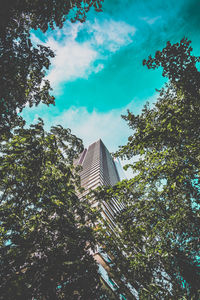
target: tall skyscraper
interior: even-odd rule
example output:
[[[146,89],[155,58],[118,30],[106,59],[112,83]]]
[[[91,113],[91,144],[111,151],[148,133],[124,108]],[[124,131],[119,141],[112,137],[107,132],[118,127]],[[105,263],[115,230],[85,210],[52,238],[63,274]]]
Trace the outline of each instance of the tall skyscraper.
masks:
[[[82,166],[82,170],[80,173],[81,182],[81,186],[85,188],[83,195],[86,195],[90,190],[104,185],[108,186],[112,186],[121,180],[115,163],[111,155],[108,150],[100,139],[99,140],[90,145],[87,150],[86,148],[80,156],[74,163]],[[107,202],[102,201],[102,215],[104,219],[106,219],[111,229],[114,230],[114,224],[113,217],[122,207],[123,206],[115,201],[110,201],[110,203],[105,203]],[[98,203],[93,203],[92,206],[98,205]]]
[[[109,152],[103,143],[101,139],[92,144],[86,149],[84,150],[78,160],[76,160],[75,164],[82,165],[83,169],[80,175],[81,177],[81,183],[83,187],[87,190],[91,188],[93,189],[101,185],[112,185],[116,184],[120,180],[116,166]]]
[[[108,150],[100,139],[89,146],[88,149],[85,149],[80,156],[74,163],[76,165],[81,165],[82,169],[80,173],[81,182],[81,186],[85,189],[82,196],[87,194],[91,190],[104,185],[108,186],[112,186],[121,180],[120,179],[119,173],[117,167],[117,166]],[[94,254],[94,258],[98,263],[101,276],[104,285],[109,289],[110,293],[110,299],[117,299],[115,293],[116,288],[117,290],[117,285],[113,278],[110,278],[109,273],[109,264],[111,263],[111,259],[108,254],[103,251],[103,247],[101,245],[97,245],[97,250]],[[123,205],[119,203],[114,199],[108,203],[102,200],[101,207],[101,214],[104,219],[109,227],[111,233],[115,234],[115,226],[114,218],[117,213],[123,208]],[[94,207],[100,203],[93,202],[91,205]],[[127,298],[120,294],[120,299],[127,299]]]

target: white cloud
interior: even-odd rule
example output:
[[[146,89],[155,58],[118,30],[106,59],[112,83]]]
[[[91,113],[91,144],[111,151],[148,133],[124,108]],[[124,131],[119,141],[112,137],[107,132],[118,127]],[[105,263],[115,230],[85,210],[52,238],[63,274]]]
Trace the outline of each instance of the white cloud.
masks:
[[[129,104],[122,108],[113,109],[108,112],[99,112],[95,110],[89,112],[86,107],[72,107],[60,113],[55,108],[51,108],[54,110],[54,114],[51,113],[46,105],[42,104],[38,105],[38,107],[33,107],[31,108],[27,107],[23,110],[22,115],[28,124],[31,123],[37,122],[38,117],[43,118],[46,128],[48,129],[52,126],[60,124],[65,128],[70,128],[73,134],[82,139],[86,147],[91,143],[101,138],[111,152],[117,151],[119,145],[124,145],[127,141],[128,136],[131,134],[132,130],[130,130],[127,124],[121,117],[121,115],[126,114],[127,110],[128,109],[136,115],[140,113],[142,109],[145,102],[148,101],[151,108],[156,100],[156,95],[153,96],[140,102],[136,99],[132,100]]]
[[[85,146],[87,147],[88,145],[101,138],[107,146],[111,152],[117,150],[119,145],[121,145],[127,141],[127,137],[129,136],[131,132],[126,123],[121,117],[121,113],[125,113],[125,109],[122,111],[118,109],[115,109],[105,113],[98,112],[94,110],[90,112],[84,107],[74,108],[76,107],[72,107],[65,111],[60,115],[55,117],[47,116],[46,115],[42,116],[47,127],[50,127],[52,124],[55,125],[59,124],[66,128],[72,128],[72,133],[79,137],[83,140]]]
[[[80,44],[75,41],[71,40],[66,42],[64,45],[60,46],[60,44],[54,41],[49,43],[50,47],[55,50],[56,56],[52,61],[52,69],[46,79],[49,79],[53,86],[56,86],[59,82],[77,79],[78,78],[87,78],[90,73],[89,69],[91,65],[97,57],[97,52],[91,48],[91,46],[87,43]]]
[[[104,67],[104,65],[102,64],[98,64],[96,68],[94,70],[95,73],[97,73],[103,69]]]
[[[150,25],[154,24],[157,20],[161,18],[161,16],[159,16],[152,18],[146,17],[140,18],[145,21],[147,22],[145,23],[148,23]]]
[[[96,21],[92,26],[89,26],[89,31],[94,34],[94,39],[93,43],[99,46],[103,47],[111,52],[115,52],[119,50],[122,46],[125,46],[132,42],[133,36],[135,34],[136,28],[122,21],[106,20],[101,25],[100,23]]]
[[[72,24],[68,21],[62,29],[56,30],[46,36],[46,42],[41,42],[36,35],[32,34],[32,41],[35,43],[43,44],[50,47],[55,53],[56,57],[52,59],[51,68],[47,76],[50,81],[55,93],[59,93],[59,85],[64,82],[70,81],[79,78],[87,78],[92,72],[96,73],[101,71],[104,67],[102,60],[104,60],[117,51],[122,47],[126,46],[131,43],[136,29],[132,26],[121,21],[115,21],[111,19],[109,20],[105,20],[101,23],[97,20],[93,23],[88,21],[83,24]],[[87,36],[87,39],[83,41],[78,40],[78,33]],[[101,63],[96,66],[95,61],[101,59]]]
[[[57,116],[53,115],[49,112],[49,108],[45,105],[41,104],[37,107],[33,107],[31,108],[27,107],[23,110],[22,115],[27,121],[27,123],[36,123],[39,117],[43,119],[47,130],[51,127],[59,124],[66,128],[70,128],[73,134],[82,139],[85,147],[87,147],[92,143],[101,138],[104,143],[110,152],[117,152],[119,145],[126,145],[128,137],[132,134],[132,130],[128,127],[127,123],[121,117],[122,114],[126,114],[127,109],[128,109],[135,114],[139,114],[143,108],[143,104],[148,100],[151,108],[156,100],[156,95],[155,95],[143,101],[141,101],[139,105],[137,99],[131,101],[129,104],[122,108],[118,109],[114,109],[108,112],[104,112],[104,113],[94,110],[90,112],[84,107],[72,107],[64,111]],[[132,171],[130,170],[127,172],[125,172],[129,179],[132,175]],[[128,161],[124,161],[121,165],[125,165]],[[52,109],[54,109],[56,114],[56,107]]]

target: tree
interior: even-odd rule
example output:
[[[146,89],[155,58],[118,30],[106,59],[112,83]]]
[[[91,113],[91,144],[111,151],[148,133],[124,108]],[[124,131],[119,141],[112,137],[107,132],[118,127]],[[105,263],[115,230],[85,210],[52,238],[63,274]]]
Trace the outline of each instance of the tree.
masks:
[[[11,128],[15,126],[21,120],[18,115],[18,111],[21,111],[27,105],[32,106],[40,103],[50,104],[54,104],[54,98],[50,93],[50,86],[49,81],[44,79],[46,70],[50,67],[50,58],[55,56],[49,47],[40,45],[34,46],[30,38],[30,29],[39,29],[43,32],[47,32],[48,28],[53,29],[57,27],[61,28],[70,12],[72,16],[72,21],[78,20],[84,23],[87,13],[92,6],[97,11],[101,11],[101,4],[102,0],[74,0],[70,1],[62,0],[45,0],[41,1],[21,0],[11,0],[9,1],[1,1],[0,6],[0,98],[0,135],[9,132]]]
[[[124,273],[124,279],[137,289],[141,299],[199,299],[200,270],[199,265],[199,248],[200,224],[199,220],[200,190],[200,134],[199,130],[200,108],[199,100],[200,86],[200,74],[196,65],[200,59],[192,55],[191,42],[184,38],[180,42],[172,45],[169,41],[163,51],[157,51],[154,59],[150,56],[148,60],[143,62],[149,68],[163,67],[163,76],[168,77],[168,82],[160,91],[159,97],[153,108],[146,104],[141,114],[136,116],[129,111],[127,115],[123,117],[128,123],[133,132],[125,146],[121,147],[117,154],[122,158],[130,159],[139,154],[139,159],[135,162],[126,166],[132,168],[134,175],[133,179],[121,182],[112,188],[104,188],[95,196],[99,199],[109,199],[114,197],[125,204],[125,208],[116,219],[119,229],[115,236],[106,236],[103,230],[102,237],[108,251],[114,254],[113,271],[119,279]]]
[[[92,223],[89,211],[85,202],[80,202],[76,192],[79,188],[79,178],[73,165],[73,160],[83,149],[81,140],[72,135],[69,129],[65,129],[60,126],[52,127],[49,133],[43,130],[43,123],[41,119],[37,124],[25,129],[23,124],[5,141],[0,143],[0,217],[1,221],[0,228],[1,232],[0,241],[0,265],[1,269],[0,286],[0,299],[8,299],[12,300],[23,299],[103,299],[97,266],[89,250],[94,249],[95,242],[92,228],[87,224]]]

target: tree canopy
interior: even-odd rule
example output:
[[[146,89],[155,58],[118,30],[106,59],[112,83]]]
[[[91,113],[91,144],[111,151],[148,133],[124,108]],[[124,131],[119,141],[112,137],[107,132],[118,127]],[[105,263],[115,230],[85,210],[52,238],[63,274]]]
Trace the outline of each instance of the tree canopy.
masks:
[[[130,159],[139,154],[139,159],[135,162],[128,165],[133,171],[134,176],[131,180],[123,181],[112,188],[104,188],[95,196],[99,199],[109,199],[114,197],[125,204],[125,208],[116,219],[119,230],[115,237],[103,235],[104,242],[107,250],[114,254],[114,263],[113,272],[120,278],[124,274],[126,281],[136,288],[141,299],[199,299],[200,265],[199,259],[200,247],[200,221],[199,217],[200,195],[200,133],[199,129],[200,111],[199,97],[200,87],[198,66],[199,58],[192,55],[191,42],[185,38],[172,46],[169,41],[163,51],[157,51],[154,58],[150,57],[142,63],[149,68],[163,67],[163,76],[168,78],[166,85],[161,89],[157,102],[151,107],[147,102],[140,115],[135,115],[129,111],[127,115],[123,117],[128,123],[133,132],[128,141],[127,145],[121,147],[116,155]]]
[[[1,221],[0,252],[0,300],[8,299],[12,300],[23,299],[103,299],[97,266],[90,252],[95,245],[93,231],[88,224],[92,224],[88,207],[84,201],[80,202],[76,192],[79,188],[79,178],[73,165],[73,160],[83,149],[81,140],[72,135],[69,129],[65,129],[60,126],[52,127],[49,133],[43,130],[43,123],[40,119],[37,124],[27,129],[22,126],[14,131],[11,137],[0,143],[0,217]]]
[[[37,124],[26,128],[25,123],[19,114],[26,105],[32,106],[41,103],[49,105],[55,103],[55,99],[51,94],[50,82],[44,78],[50,64],[50,59],[54,57],[53,51],[48,47],[41,45],[34,45],[31,40],[31,30],[40,30],[44,33],[49,29],[61,28],[68,17],[73,22],[77,21],[84,22],[88,12],[92,7],[97,11],[101,11],[101,4],[103,0],[47,0],[41,1],[17,0],[0,2],[0,221],[0,264],[1,268],[0,299],[53,299],[104,299],[106,293],[101,290],[100,279],[97,266],[92,256],[91,252],[95,244],[94,233],[91,228],[93,217],[85,202],[80,202],[76,192],[79,188],[79,178],[73,165],[73,159],[83,150],[82,141],[74,136],[69,129],[65,129],[60,126],[52,127],[49,133],[45,131],[43,121],[39,120]]]
[[[0,6],[0,134],[7,132],[20,121],[18,114],[26,105],[32,106],[40,103],[50,104],[54,104],[54,98],[50,92],[50,85],[49,81],[44,79],[46,70],[50,67],[50,58],[54,57],[52,50],[48,47],[40,45],[35,46],[32,42],[30,36],[31,29],[39,29],[43,32],[46,32],[48,28],[53,29],[57,27],[61,28],[69,14],[71,14],[71,19],[74,23],[77,20],[84,22],[88,11],[92,6],[97,11],[101,11],[101,6],[102,0],[74,0],[70,1],[62,0],[45,0],[41,1],[21,0],[11,0],[9,1],[1,1]]]

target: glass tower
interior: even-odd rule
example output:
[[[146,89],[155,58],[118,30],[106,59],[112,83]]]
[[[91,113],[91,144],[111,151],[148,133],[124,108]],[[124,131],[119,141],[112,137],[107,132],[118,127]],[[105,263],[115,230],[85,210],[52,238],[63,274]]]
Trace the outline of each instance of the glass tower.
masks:
[[[80,156],[74,163],[82,166],[82,170],[80,173],[81,182],[81,186],[85,189],[83,196],[87,194],[91,190],[103,185],[108,186],[112,186],[119,182],[120,178],[119,173],[114,160],[108,150],[103,143],[101,139],[95,142],[82,152]],[[113,218],[114,216],[123,206],[115,201],[113,200],[109,202],[102,201],[102,214],[103,218],[107,221],[111,230],[113,231],[115,226]],[[98,205],[98,203],[92,203],[91,205],[94,207]]]
[[[111,155],[101,140],[101,139],[89,146],[87,150],[86,148],[75,163],[81,165],[83,168],[80,174],[81,180],[81,185],[86,189],[93,189],[101,185],[113,185],[117,183],[120,179],[115,163],[111,156]]]
[[[87,194],[91,190],[104,185],[108,186],[112,186],[120,181],[120,176],[123,180],[125,176],[121,177],[122,169],[119,161],[114,161],[111,155],[108,150],[103,143],[101,139],[91,144],[88,148],[83,151],[79,157],[74,163],[76,165],[81,165],[82,169],[80,172],[81,185],[84,189],[83,194],[79,196],[82,197]],[[101,275],[102,280],[104,284],[110,291],[111,295],[111,299],[116,299],[115,290],[117,289],[117,285],[113,278],[110,278],[109,273],[109,264],[111,263],[111,259],[108,254],[103,251],[102,246],[97,245],[96,253],[93,253],[95,259],[98,263],[99,267],[99,271]],[[101,214],[104,219],[109,227],[111,235],[116,233],[116,226],[114,220],[115,215],[124,207],[114,199],[108,202],[102,200],[101,207]],[[94,207],[100,203],[92,202],[90,206]],[[127,299],[122,295],[120,295],[120,299]]]

